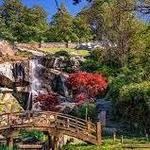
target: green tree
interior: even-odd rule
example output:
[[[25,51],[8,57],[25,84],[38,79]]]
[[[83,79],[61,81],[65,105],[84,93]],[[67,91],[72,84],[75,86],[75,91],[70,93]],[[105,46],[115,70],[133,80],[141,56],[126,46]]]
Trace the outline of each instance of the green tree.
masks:
[[[93,40],[93,35],[90,25],[88,24],[86,19],[82,16],[76,16],[73,21],[73,31],[76,35],[77,37],[79,42],[86,42],[91,40],[92,38]]]
[[[46,19],[47,15],[43,8],[38,6],[36,6],[30,9],[28,8],[24,9],[24,15],[22,19],[22,27],[20,27],[21,32],[15,36],[18,36],[18,40],[21,41],[27,42],[34,41],[41,42],[39,41],[45,40],[45,35],[48,28],[47,20]]]
[[[54,15],[50,24],[50,28],[47,37],[48,35],[48,40],[51,41],[63,41],[67,42],[71,40],[72,41],[73,41],[77,38],[73,31],[72,26],[73,18],[69,13],[65,7],[64,4],[61,4],[60,8],[56,14]]]
[[[1,18],[0,22],[3,28],[1,30],[1,38],[2,38],[13,41],[16,40],[14,34],[13,36],[14,29],[15,27],[20,25],[21,23],[21,19],[23,7],[22,3],[18,0],[3,0],[3,3],[1,7],[0,8],[0,12]]]
[[[91,26],[92,29],[95,34],[95,39],[100,40],[106,41],[105,44],[106,49],[104,52],[103,57],[107,65],[111,66],[123,67],[127,63],[128,57],[129,52],[132,50],[133,44],[135,47],[135,43],[133,43],[133,42],[142,26],[140,21],[138,20],[136,16],[132,10],[132,6],[136,5],[135,4],[135,1],[131,0],[126,0],[125,4],[123,0],[117,1],[119,0],[110,1],[112,0],[104,0],[106,1],[99,0],[95,0],[91,3],[90,7],[82,11],[80,14],[84,16],[88,21]],[[127,8],[129,9],[124,9]]]
[[[33,40],[36,41],[42,40],[42,38],[47,26],[46,17],[47,16],[43,8],[39,7],[28,8],[22,4],[23,3],[19,0],[3,0],[3,4],[0,7],[0,24],[2,28],[0,29],[1,37],[2,38],[14,42],[12,41],[24,42],[28,42]]]

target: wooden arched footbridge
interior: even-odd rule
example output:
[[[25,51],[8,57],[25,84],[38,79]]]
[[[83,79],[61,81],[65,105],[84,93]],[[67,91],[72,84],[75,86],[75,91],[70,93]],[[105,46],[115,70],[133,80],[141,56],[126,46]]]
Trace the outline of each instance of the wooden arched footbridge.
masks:
[[[84,141],[93,144],[101,144],[101,126],[99,122],[95,124],[91,123],[90,121],[86,121],[69,115],[55,112],[48,112],[50,111],[42,112],[33,112],[30,111],[26,112],[21,112],[2,114],[0,116],[0,134],[2,134],[6,137],[9,147],[13,147],[13,136],[11,136],[13,132],[18,131],[21,129],[34,129],[49,133],[49,134],[54,136],[57,137],[60,135],[67,135]]]

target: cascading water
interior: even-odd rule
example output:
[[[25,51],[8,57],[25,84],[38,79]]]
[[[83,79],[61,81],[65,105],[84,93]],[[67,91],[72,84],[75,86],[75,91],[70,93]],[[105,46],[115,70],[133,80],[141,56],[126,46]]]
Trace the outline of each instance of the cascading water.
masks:
[[[54,60],[53,67],[54,69],[58,67],[59,59],[60,58],[55,58]]]
[[[41,66],[40,59],[37,58],[35,59],[30,60],[30,65],[29,63],[30,69],[29,75],[30,77],[30,90],[28,102],[27,106],[27,110],[31,109],[30,108],[31,105],[32,110],[33,110],[37,111],[40,110],[40,104],[36,103],[34,103],[35,100],[38,95],[43,93],[42,86],[43,81],[42,80],[42,75],[44,67],[42,64]]]

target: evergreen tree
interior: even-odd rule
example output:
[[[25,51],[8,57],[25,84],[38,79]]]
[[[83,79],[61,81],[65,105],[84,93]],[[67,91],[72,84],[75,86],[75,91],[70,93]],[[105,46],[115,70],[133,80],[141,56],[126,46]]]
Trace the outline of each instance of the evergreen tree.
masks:
[[[88,24],[86,19],[84,19],[86,18],[82,16],[78,16],[74,18],[73,23],[73,30],[76,35],[79,42],[85,42],[89,41],[93,39],[93,33],[89,24]]]
[[[56,14],[52,17],[52,20],[50,24],[50,27],[48,35],[48,40],[51,41],[64,41],[66,42],[72,40],[72,41],[76,39],[76,35],[73,32],[72,26],[73,18],[69,13],[65,7],[64,4],[61,4],[60,8]]]
[[[70,15],[70,14],[65,7],[64,4],[61,4],[60,8],[57,13],[53,16],[51,23],[50,21],[50,25],[49,32],[47,34],[48,41],[58,41],[58,42],[62,41],[69,42],[67,41],[79,42],[77,41],[83,42],[91,40],[93,38],[92,31],[89,25],[84,17],[80,16],[78,16],[74,17]]]
[[[0,8],[0,24],[2,28],[0,30],[1,35],[0,33],[1,38],[11,41],[25,42],[34,41],[38,41],[42,40],[43,35],[47,27],[46,17],[48,17],[43,9],[44,8],[38,7],[28,8],[22,4],[23,3],[19,0],[3,0],[3,3]]]

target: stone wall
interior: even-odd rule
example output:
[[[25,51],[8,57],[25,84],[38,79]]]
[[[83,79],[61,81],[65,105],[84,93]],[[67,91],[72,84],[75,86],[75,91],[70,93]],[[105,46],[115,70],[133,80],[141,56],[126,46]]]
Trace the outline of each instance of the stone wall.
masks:
[[[37,49],[42,48],[40,49],[45,48],[68,48],[66,47],[71,48],[76,48],[78,45],[78,43],[72,43],[58,42],[51,42],[47,43],[20,43],[16,44],[17,49],[18,48],[25,49]]]

